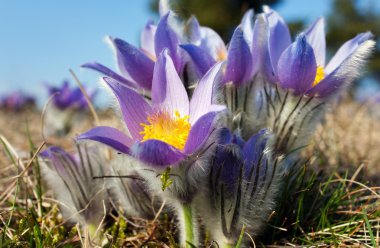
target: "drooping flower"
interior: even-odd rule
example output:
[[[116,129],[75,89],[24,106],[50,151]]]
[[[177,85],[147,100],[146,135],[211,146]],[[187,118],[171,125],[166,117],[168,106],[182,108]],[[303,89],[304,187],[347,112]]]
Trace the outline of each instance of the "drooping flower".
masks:
[[[46,181],[49,187],[53,192],[59,203],[64,218],[73,223],[77,223],[89,233],[91,239],[98,239],[100,232],[103,218],[106,214],[108,203],[107,190],[104,180],[100,179],[94,179],[94,177],[104,175],[103,163],[101,156],[97,156],[99,151],[89,150],[85,147],[78,147],[78,153],[73,155],[58,147],[52,146],[39,154],[43,159],[41,165],[42,178]]]
[[[2,96],[0,100],[0,108],[7,110],[14,111],[19,111],[24,109],[28,107],[31,107],[35,105],[35,101],[34,97],[30,96],[18,91],[17,91],[10,94]]]
[[[132,138],[111,127],[97,127],[79,136],[78,139],[88,139],[95,140],[110,146],[123,153],[131,155],[153,167],[165,167],[176,164],[200,149],[213,129],[213,123],[218,111],[225,107],[212,104],[212,93],[214,80],[220,70],[221,64],[217,64],[200,82],[194,93],[190,103],[185,89],[177,73],[167,50],[165,50],[160,56],[155,66],[155,71],[152,86],[152,102],[148,103],[143,97],[131,89],[121,85],[113,79],[107,77],[103,78],[117,98],[126,124]]]

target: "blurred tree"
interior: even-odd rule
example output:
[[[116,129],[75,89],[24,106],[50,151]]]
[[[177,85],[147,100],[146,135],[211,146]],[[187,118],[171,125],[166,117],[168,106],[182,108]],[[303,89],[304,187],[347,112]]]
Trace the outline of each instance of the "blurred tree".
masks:
[[[359,0],[334,0],[332,4],[331,14],[327,17],[327,42],[329,50],[332,53],[336,51],[344,42],[356,36],[356,34],[367,31],[371,31],[375,35],[375,39],[380,42],[380,15],[379,10],[370,5],[364,7],[359,5]],[[369,63],[368,72],[377,79],[380,84],[380,47],[377,43],[377,48]]]
[[[246,10],[253,8],[256,13],[261,12],[262,6],[263,4],[273,6],[282,0],[172,0],[172,7],[176,12],[184,17],[188,17],[192,14],[196,15],[196,16],[202,25],[211,27],[220,34],[225,41],[229,40],[234,29],[240,22],[242,17]],[[152,0],[151,8],[157,12],[158,0]]]

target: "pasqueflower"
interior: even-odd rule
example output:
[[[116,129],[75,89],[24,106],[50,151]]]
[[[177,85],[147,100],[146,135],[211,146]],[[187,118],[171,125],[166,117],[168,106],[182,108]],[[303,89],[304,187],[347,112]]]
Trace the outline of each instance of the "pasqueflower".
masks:
[[[212,70],[201,79],[194,93],[190,102],[185,89],[177,73],[173,62],[166,49],[161,54],[155,66],[152,87],[152,100],[149,104],[143,97],[133,90],[123,86],[113,79],[108,77],[103,78],[115,95],[118,100],[123,116],[131,137],[114,128],[108,127],[97,127],[79,136],[78,139],[88,139],[95,140],[110,146],[121,152],[132,156],[154,167],[163,167],[174,165],[200,149],[207,139],[213,129],[213,124],[218,111],[224,110],[223,106],[212,104],[212,98],[213,84],[222,64],[217,64]]]

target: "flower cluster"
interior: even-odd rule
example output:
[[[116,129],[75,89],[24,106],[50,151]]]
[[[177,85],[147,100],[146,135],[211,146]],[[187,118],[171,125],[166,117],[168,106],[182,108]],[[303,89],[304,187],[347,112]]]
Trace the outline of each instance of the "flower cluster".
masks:
[[[269,215],[276,206],[276,197],[281,191],[283,179],[300,160],[299,150],[307,144],[314,130],[326,111],[326,107],[357,77],[374,45],[371,33],[363,33],[346,42],[325,66],[326,47],[323,18],[319,19],[292,41],[288,27],[280,15],[266,6],[263,13],[254,15],[252,10],[248,11],[234,32],[228,45],[210,28],[201,26],[195,17],[183,21],[168,8],[166,1],[160,1],[160,19],[157,25],[149,21],[141,33],[141,43],[139,48],[117,38],[108,38],[115,52],[119,69],[118,73],[98,63],[86,63],[83,67],[93,69],[103,74],[102,80],[111,90],[116,99],[126,126],[126,131],[107,126],[98,126],[78,136],[77,141],[88,140],[100,142],[116,150],[128,163],[118,165],[121,173],[132,169],[132,174],[145,183],[138,184],[176,210],[181,232],[181,245],[198,245],[198,216],[212,237],[221,247],[230,247],[237,243],[243,226],[255,237],[262,232]]]

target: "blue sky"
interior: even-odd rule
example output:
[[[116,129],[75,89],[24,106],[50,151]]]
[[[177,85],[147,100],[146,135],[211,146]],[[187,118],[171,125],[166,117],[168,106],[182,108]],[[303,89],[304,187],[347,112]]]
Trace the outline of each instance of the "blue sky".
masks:
[[[82,81],[96,88],[99,74],[79,68],[84,62],[93,61],[98,61],[113,68],[114,64],[111,51],[104,42],[103,38],[108,35],[122,38],[137,46],[139,38],[139,32],[148,19],[156,20],[157,16],[149,10],[149,0],[112,0],[108,1],[72,0],[59,1],[37,0],[32,1],[14,0],[1,0],[0,6],[0,94],[19,89],[44,98],[47,94],[41,82],[50,82],[57,85],[65,78],[71,79],[68,68],[74,69]],[[328,13],[331,0],[286,0],[275,9],[287,20],[306,19],[310,22],[314,19]],[[363,0],[369,2],[373,0]]]

